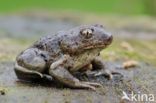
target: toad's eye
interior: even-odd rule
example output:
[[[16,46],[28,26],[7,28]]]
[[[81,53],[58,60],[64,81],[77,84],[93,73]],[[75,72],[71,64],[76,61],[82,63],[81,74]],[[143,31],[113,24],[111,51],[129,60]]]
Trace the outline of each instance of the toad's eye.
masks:
[[[80,31],[81,35],[85,37],[87,39],[91,38],[93,34],[93,29],[84,29]]]

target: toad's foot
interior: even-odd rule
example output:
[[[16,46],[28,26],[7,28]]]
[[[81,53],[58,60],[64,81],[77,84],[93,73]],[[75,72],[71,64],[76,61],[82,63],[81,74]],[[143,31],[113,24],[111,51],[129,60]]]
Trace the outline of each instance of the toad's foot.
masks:
[[[72,67],[68,65],[72,63],[68,63],[71,62],[71,58],[70,61],[68,61],[70,57],[66,55],[64,56],[60,59],[52,64],[51,65],[49,70],[49,74],[56,79],[62,83],[70,87],[77,88],[86,88],[90,89],[95,90],[95,86],[101,86],[101,85],[97,83],[83,82],[74,77],[68,70],[67,68],[70,67]]]
[[[122,76],[123,78],[123,74],[117,71],[113,71],[106,69],[103,71],[101,71],[93,75],[96,76],[105,75],[106,76],[110,79],[113,79],[114,75],[113,77],[113,74],[117,74]]]

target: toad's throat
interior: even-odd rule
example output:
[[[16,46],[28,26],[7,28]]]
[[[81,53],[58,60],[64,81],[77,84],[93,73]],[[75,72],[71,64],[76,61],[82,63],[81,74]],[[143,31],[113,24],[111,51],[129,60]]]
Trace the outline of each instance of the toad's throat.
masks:
[[[71,55],[71,56],[73,59],[74,63],[74,67],[69,70],[73,72],[76,71],[77,71],[86,65],[91,63],[92,60],[97,56],[98,56],[98,55],[101,50],[102,49],[92,49],[88,50],[82,53],[75,55]]]

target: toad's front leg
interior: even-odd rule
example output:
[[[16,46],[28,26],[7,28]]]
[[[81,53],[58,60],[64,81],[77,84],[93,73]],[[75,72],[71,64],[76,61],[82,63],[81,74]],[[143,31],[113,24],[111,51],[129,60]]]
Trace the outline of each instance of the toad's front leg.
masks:
[[[123,76],[120,72],[113,70],[111,70],[107,68],[105,68],[105,65],[103,59],[99,56],[98,56],[92,61],[91,65],[92,63],[93,70],[98,70],[103,69],[103,70],[95,74],[95,76],[98,76],[103,74],[109,78],[109,79],[113,79],[113,75],[111,74],[121,74],[119,75]]]
[[[96,83],[84,82],[80,81],[71,74],[68,70],[69,67],[72,67],[72,60],[70,56],[69,55],[65,55],[57,61],[51,64],[49,71],[49,74],[57,80],[66,85],[71,87],[78,88],[87,88],[95,90],[95,87],[93,86],[101,86],[100,84]]]

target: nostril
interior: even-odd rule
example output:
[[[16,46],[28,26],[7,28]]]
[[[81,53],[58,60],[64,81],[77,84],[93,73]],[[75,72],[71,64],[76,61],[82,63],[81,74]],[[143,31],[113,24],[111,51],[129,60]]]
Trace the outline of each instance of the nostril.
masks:
[[[112,43],[113,37],[112,35],[108,38],[107,43],[108,45]]]
[[[112,34],[108,39],[108,42],[111,43],[113,39],[113,38]]]

